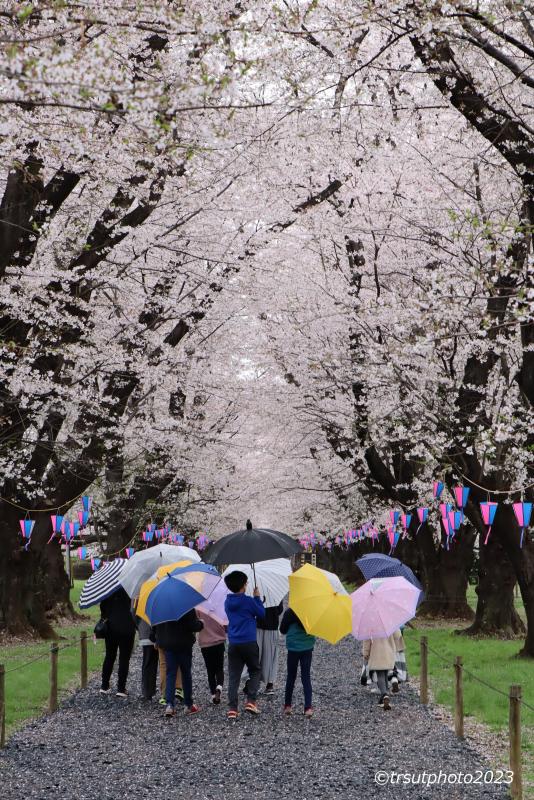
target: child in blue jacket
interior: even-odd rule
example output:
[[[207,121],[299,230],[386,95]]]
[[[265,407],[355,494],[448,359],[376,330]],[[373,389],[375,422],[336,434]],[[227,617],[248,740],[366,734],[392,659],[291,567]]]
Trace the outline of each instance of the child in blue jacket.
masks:
[[[252,598],[245,594],[248,578],[243,572],[235,571],[223,578],[230,592],[225,601],[225,611],[228,618],[228,696],[229,702],[228,719],[235,720],[238,716],[238,698],[239,684],[244,666],[247,666],[249,677],[245,686],[247,698],[244,710],[255,715],[260,713],[256,703],[261,673],[256,623],[257,619],[265,617],[265,610],[256,586]]]

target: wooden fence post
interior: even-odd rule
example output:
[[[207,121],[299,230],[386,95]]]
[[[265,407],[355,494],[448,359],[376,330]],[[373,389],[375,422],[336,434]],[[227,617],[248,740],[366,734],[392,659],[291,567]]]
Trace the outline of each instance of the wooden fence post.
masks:
[[[80,631],[80,662],[81,684],[81,688],[83,689],[87,687],[88,670],[87,655],[87,631]]]
[[[464,713],[463,690],[463,662],[461,656],[456,656],[454,667],[455,671],[455,731],[458,738],[464,738]]]
[[[426,636],[421,636],[420,643],[420,702],[425,705],[428,704],[428,640]]]
[[[5,673],[5,666],[0,663],[0,749],[5,746]]]
[[[511,797],[515,800],[522,800],[523,795],[522,786],[522,767],[521,744],[521,707],[522,687],[519,685],[511,685],[509,693],[509,730],[510,752],[510,769],[513,773],[513,777],[510,789]]]
[[[50,681],[49,704],[49,712],[51,713],[57,710],[58,680],[58,653],[59,651],[58,642],[51,643],[50,652]]]

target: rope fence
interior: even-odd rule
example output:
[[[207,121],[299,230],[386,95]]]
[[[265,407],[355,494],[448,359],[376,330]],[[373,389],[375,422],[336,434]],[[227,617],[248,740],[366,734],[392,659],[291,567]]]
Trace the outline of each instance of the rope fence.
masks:
[[[534,712],[534,707],[525,700],[522,695],[522,687],[518,685],[510,685],[508,693],[482,679],[473,672],[464,667],[462,657],[458,655],[453,662],[429,645],[427,636],[419,636],[420,656],[420,701],[424,706],[429,704],[429,679],[428,654],[431,653],[443,663],[453,669],[454,679],[454,727],[457,738],[464,739],[464,706],[463,683],[464,675],[508,700],[509,704],[509,765],[513,777],[510,786],[510,795],[513,800],[522,800],[523,796],[522,763],[522,750],[521,712],[522,708]]]
[[[53,642],[48,646],[46,651],[20,664],[18,663],[6,669],[6,664],[0,664],[0,749],[4,747],[6,742],[6,703],[5,676],[48,658],[50,663],[49,678],[48,710],[51,714],[58,709],[58,674],[59,654],[68,649],[79,646],[80,654],[80,688],[86,688],[88,680],[88,665],[87,632],[81,630],[79,638],[75,637],[61,643]],[[9,661],[10,665],[21,656],[16,656]]]

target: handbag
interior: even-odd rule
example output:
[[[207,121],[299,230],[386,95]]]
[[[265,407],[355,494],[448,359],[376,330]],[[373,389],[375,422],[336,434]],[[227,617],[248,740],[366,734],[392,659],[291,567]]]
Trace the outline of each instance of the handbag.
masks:
[[[108,621],[102,617],[96,624],[94,630],[94,634],[95,638],[100,639],[104,639],[108,632]]]

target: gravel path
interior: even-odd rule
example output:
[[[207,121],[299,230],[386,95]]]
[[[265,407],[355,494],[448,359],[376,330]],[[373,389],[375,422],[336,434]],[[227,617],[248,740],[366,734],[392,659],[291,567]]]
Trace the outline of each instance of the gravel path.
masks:
[[[201,654],[195,646],[194,676],[195,700],[202,705],[202,713],[191,719],[180,714],[168,722],[162,718],[162,707],[155,703],[138,701],[140,650],[136,648],[129,681],[131,696],[125,701],[97,694],[98,682],[70,697],[57,713],[30,724],[13,736],[5,750],[0,752],[0,795],[13,800],[140,800],[144,798],[196,800],[308,800],[398,798],[429,800],[436,798],[506,798],[506,786],[485,783],[436,785],[405,784],[402,777],[396,785],[378,785],[374,780],[376,771],[411,773],[471,773],[477,782],[477,770],[487,770],[479,754],[455,739],[454,735],[420,706],[416,695],[406,688],[394,698],[390,713],[378,708],[376,696],[357,684],[360,667],[359,646],[349,636],[334,648],[320,641],[316,648],[313,667],[315,717],[309,721],[302,716],[302,692],[298,683],[294,702],[297,713],[288,719],[281,716],[285,650],[281,648],[280,682],[275,696],[261,699],[262,716],[255,718],[241,716],[235,725],[225,720],[225,706],[211,707]]]

